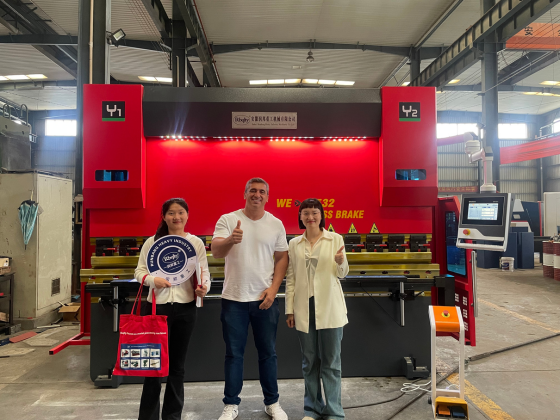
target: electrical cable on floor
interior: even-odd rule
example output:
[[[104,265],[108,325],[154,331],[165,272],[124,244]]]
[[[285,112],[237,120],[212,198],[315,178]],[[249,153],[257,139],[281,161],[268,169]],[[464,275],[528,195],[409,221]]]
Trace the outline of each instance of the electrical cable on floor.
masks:
[[[522,347],[532,344],[547,340],[553,338],[560,337],[560,332],[552,335],[537,339],[515,345],[496,350],[468,357],[466,358],[467,362],[470,362],[480,360],[486,358],[490,356],[504,352]]]
[[[431,384],[431,381],[428,382],[424,384],[408,383],[403,383],[403,385],[401,389],[401,392],[405,393],[409,393],[418,391],[431,392],[431,389],[422,388]]]
[[[344,410],[369,407],[383,404],[391,402],[396,400],[413,391],[404,392],[401,387],[401,394],[396,397],[390,399],[377,402],[353,406],[343,407]],[[399,412],[403,410],[419,398],[425,395],[425,392],[430,392],[430,390],[424,389],[416,389],[422,391],[420,394],[413,398],[410,402],[406,404],[396,413],[391,416],[388,420],[393,417]],[[441,383],[442,381],[446,379],[454,373],[458,371],[458,367],[446,375],[438,380],[437,384]],[[426,384],[422,384],[418,385],[415,384],[419,379],[411,383],[406,383],[402,385],[415,386],[425,386],[431,383],[431,381]]]
[[[467,362],[481,360],[496,354],[502,353],[528,345],[543,341],[560,336],[560,332],[555,334],[538,339],[515,345],[492,351],[469,357],[466,360]],[[400,413],[424,395],[424,392],[415,397],[385,420],[389,420],[393,419],[396,415]],[[437,385],[441,382],[446,379],[454,373],[458,371],[458,367],[444,377],[437,381]],[[406,394],[402,393],[401,396]]]

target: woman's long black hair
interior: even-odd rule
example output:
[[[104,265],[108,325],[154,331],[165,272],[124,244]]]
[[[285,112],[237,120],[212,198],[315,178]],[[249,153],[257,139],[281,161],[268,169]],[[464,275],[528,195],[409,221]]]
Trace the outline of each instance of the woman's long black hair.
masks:
[[[167,212],[172,204],[178,204],[184,208],[188,214],[189,210],[188,205],[183,198],[171,198],[163,203],[162,207],[161,216],[162,219],[156,231],[155,240],[157,240],[164,236],[167,236],[169,233],[169,229],[167,224],[164,219]]]

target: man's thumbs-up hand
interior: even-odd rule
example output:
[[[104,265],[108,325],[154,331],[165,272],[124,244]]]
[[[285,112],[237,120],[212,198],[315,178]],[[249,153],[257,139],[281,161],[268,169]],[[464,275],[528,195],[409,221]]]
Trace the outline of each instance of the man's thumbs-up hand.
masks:
[[[234,244],[238,244],[242,242],[243,234],[243,230],[241,230],[241,222],[242,221],[238,220],[236,228],[233,231],[232,235],[232,239]]]

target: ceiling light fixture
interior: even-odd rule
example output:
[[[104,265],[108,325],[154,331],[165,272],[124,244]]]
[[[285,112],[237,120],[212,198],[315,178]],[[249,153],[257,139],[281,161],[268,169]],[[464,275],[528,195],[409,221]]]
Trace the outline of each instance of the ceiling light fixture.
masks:
[[[48,77],[43,74],[30,74],[26,76],[30,78],[31,79],[45,79]]]
[[[156,77],[156,80],[161,83],[172,83],[172,78],[162,77]]]
[[[7,75],[9,76],[4,76],[9,80],[25,80],[29,79],[29,77],[25,75]]]
[[[155,82],[157,81],[155,77],[147,76],[138,76],[139,79],[145,81],[151,82]]]
[[[560,84],[560,82],[556,81],[544,81],[539,84],[553,86]]]
[[[267,80],[252,80],[248,82],[251,84],[249,85],[265,85],[267,84]]]
[[[319,80],[319,84],[322,85],[333,85],[337,82],[334,80],[327,80],[321,79],[323,80]]]
[[[126,37],[126,35],[122,29],[119,29],[115,31],[111,33],[112,32],[107,32],[107,37],[109,41],[110,39],[110,44],[117,46],[118,46],[118,43]]]
[[[402,83],[402,86],[407,86],[411,83],[409,82],[406,82]]]
[[[299,84],[301,81],[301,79],[285,79],[285,83],[288,84]]]
[[[308,53],[308,55],[306,59],[306,61],[310,63],[314,62],[314,59],[312,51],[310,50]]]
[[[284,79],[271,79],[273,80],[268,80],[268,84],[284,84]]]
[[[353,86],[355,83],[355,81],[336,81],[335,85],[340,86]]]
[[[536,95],[539,93],[537,92],[522,92],[526,95]]]
[[[303,79],[303,83],[306,84],[316,84],[318,83],[318,79]]]
[[[447,83],[450,84],[455,84],[459,82],[461,80],[459,79],[455,79],[451,80]]]
[[[2,76],[0,76],[0,81],[4,81],[8,80],[6,77]]]

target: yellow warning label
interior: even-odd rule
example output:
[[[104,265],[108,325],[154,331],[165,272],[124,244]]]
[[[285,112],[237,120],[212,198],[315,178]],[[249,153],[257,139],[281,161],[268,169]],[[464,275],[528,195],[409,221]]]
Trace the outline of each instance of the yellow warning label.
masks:
[[[379,231],[375,223],[374,223],[370,231],[370,234],[377,233],[379,233]]]
[[[334,228],[332,224],[330,224],[328,228],[328,231],[331,232],[335,232]]]
[[[348,233],[357,233],[357,231],[353,223],[352,223]]]

